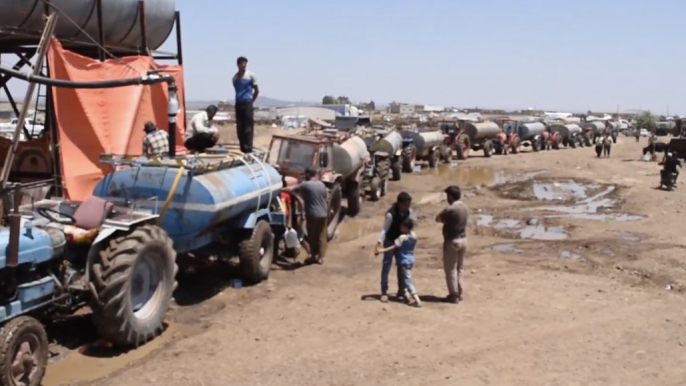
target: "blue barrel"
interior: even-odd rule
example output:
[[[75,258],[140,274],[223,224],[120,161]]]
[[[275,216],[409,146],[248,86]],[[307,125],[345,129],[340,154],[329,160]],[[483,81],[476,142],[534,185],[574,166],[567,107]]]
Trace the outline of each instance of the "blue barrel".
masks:
[[[237,234],[230,232],[243,227],[247,217],[261,209],[267,208],[272,200],[279,195],[282,188],[282,178],[276,169],[267,164],[245,164],[219,170],[201,173],[190,170],[184,171],[161,225],[173,240],[176,252],[185,252],[204,247],[214,241],[218,236],[229,239]],[[126,207],[133,204],[138,212],[142,210],[159,214],[177,175],[178,167],[159,165],[129,166],[105,176],[94,189],[94,195],[105,199],[117,206]]]

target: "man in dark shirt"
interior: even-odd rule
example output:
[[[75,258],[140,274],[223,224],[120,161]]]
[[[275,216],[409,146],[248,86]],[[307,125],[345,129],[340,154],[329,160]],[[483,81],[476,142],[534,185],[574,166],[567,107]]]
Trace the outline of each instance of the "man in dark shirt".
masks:
[[[309,166],[305,171],[305,181],[292,188],[285,188],[281,190],[287,192],[292,191],[301,201],[304,208],[306,221],[307,237],[311,255],[307,262],[309,263],[316,262],[319,264],[323,264],[327,249],[328,244],[327,231],[328,205],[328,190],[323,182],[314,178],[318,172]]]
[[[468,209],[465,204],[461,201],[461,191],[458,186],[452,185],[445,189],[449,206],[447,207],[436,216],[436,222],[443,223],[443,236],[444,240],[443,249],[443,260],[444,268],[449,295],[444,299],[448,302],[457,304],[462,298],[462,294],[463,268],[464,258],[467,248],[466,228],[468,217]]]

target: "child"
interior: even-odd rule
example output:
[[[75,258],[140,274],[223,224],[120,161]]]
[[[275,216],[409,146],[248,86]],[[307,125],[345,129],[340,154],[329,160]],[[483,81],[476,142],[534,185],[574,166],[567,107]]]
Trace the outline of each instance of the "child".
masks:
[[[414,250],[416,246],[417,240],[415,233],[413,232],[414,222],[413,218],[406,218],[401,225],[401,235],[396,239],[394,244],[386,248],[379,249],[376,254],[397,250],[398,260],[398,269],[401,273],[400,277],[402,278],[403,282],[401,287],[406,291],[405,295],[409,304],[417,307],[421,307],[421,301],[413,284],[412,280],[411,271],[415,262]]]

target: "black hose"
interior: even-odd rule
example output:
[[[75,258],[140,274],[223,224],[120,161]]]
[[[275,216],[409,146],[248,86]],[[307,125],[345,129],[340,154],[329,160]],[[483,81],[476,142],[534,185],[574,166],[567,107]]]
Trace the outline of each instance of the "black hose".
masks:
[[[91,82],[79,82],[45,77],[28,74],[12,69],[0,66],[0,73],[12,77],[21,79],[31,83],[35,83],[55,87],[77,89],[92,89],[111,88],[124,87],[134,85],[150,85],[165,82],[170,83],[174,83],[174,78],[169,75],[163,75],[149,74],[142,77],[122,79]]]

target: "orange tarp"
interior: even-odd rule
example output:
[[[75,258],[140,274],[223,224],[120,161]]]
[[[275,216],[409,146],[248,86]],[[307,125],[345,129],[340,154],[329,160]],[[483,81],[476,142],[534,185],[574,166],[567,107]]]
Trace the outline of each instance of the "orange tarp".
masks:
[[[146,86],[133,86],[105,89],[79,89],[53,88],[53,102],[57,121],[62,170],[67,198],[74,200],[84,200],[91,196],[96,183],[112,168],[97,161],[101,153],[137,155],[142,153],[143,126],[146,121],[153,121],[163,130],[167,130],[167,83]],[[184,106],[183,95],[184,88],[182,67],[156,64],[151,57],[140,56],[106,60],[102,62],[64,50],[58,40],[53,40],[48,53],[50,77],[81,82],[111,80],[139,77],[152,69],[163,69],[162,73],[171,75],[176,79],[180,106]],[[183,137],[185,122],[185,113],[182,109],[177,116],[177,153],[184,154]]]

